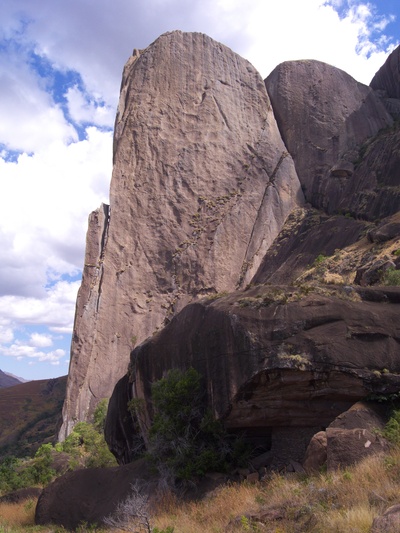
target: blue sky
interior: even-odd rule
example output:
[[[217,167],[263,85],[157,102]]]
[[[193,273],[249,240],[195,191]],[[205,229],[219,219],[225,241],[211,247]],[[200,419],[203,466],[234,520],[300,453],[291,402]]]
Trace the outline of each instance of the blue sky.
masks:
[[[44,379],[68,373],[69,353],[76,297],[80,283],[88,215],[103,202],[107,202],[112,166],[112,131],[123,66],[134,48],[145,48],[162,33],[176,29],[203,32],[220,41],[251,61],[265,78],[281,61],[308,58],[323,60],[345,70],[359,81],[367,84],[400,40],[400,5],[399,1],[294,0],[154,0],[2,0],[0,7],[0,190],[2,201],[0,216],[0,369],[28,379]]]

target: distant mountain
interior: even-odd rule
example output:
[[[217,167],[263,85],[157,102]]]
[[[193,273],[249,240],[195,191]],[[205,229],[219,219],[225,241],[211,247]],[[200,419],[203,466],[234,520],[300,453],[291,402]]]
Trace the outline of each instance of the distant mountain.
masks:
[[[21,457],[33,455],[40,445],[54,440],[61,417],[62,407],[65,395],[66,376],[53,379],[32,381],[24,383],[18,383],[14,386],[0,388],[0,458],[10,454]],[[2,373],[1,377],[6,374]]]
[[[22,380],[21,380],[16,377],[4,372],[0,369],[0,388],[12,387],[13,386],[22,383]]]

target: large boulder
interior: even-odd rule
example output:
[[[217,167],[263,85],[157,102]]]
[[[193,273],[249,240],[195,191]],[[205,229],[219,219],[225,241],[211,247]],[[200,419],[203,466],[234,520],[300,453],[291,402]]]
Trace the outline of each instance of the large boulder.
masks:
[[[233,290],[250,282],[268,248],[283,226],[292,209],[305,202],[293,161],[282,141],[262,78],[250,64],[226,47],[199,33],[184,33],[177,31],[163,35],[145,50],[135,50],[124,69],[114,137],[114,165],[110,191],[110,208],[103,206],[90,217],[83,281],[78,297],[72,345],[70,370],[60,438],[68,434],[76,421],[89,417],[99,399],[110,396],[114,385],[126,371],[130,350],[163,325],[186,304],[201,295]]]
[[[35,524],[40,525],[50,524],[62,526],[70,530],[74,530],[83,524],[88,524],[101,526],[104,518],[114,514],[119,503],[124,501],[132,492],[132,487],[137,483],[143,490],[150,494],[154,491],[156,484],[151,470],[144,460],[122,467],[106,468],[96,468],[77,470],[58,478],[43,490],[37,503],[35,515]]]
[[[143,343],[133,351],[129,374],[133,395],[144,401],[139,420],[144,438],[151,421],[151,383],[161,378],[169,369],[194,367],[204,376],[209,406],[216,417],[222,419],[230,432],[247,435],[252,440],[262,441],[274,456],[272,463],[277,465],[282,460],[302,460],[307,445],[313,434],[326,428],[335,418],[356,402],[372,393],[386,395],[397,392],[400,386],[400,369],[398,339],[400,334],[398,321],[400,289],[368,289],[367,296],[375,295],[378,301],[363,301],[355,291],[349,293],[345,288],[300,288],[260,286],[215,299],[207,299],[188,305],[159,333]],[[117,430],[111,443],[121,463],[126,459],[112,443],[117,441]]]
[[[326,430],[315,434],[308,445],[303,462],[303,466],[307,473],[319,472],[324,466],[330,471],[351,466],[368,456],[388,451],[388,443],[380,434],[387,420],[387,409],[382,404],[358,402],[348,410],[336,417]]]
[[[307,200],[314,206],[331,214],[341,209],[346,209],[352,206],[352,198],[363,190],[368,190],[375,187],[374,173],[370,172],[360,178],[354,176],[357,165],[362,158],[361,147],[370,138],[374,136],[383,128],[392,124],[392,119],[379,98],[372,89],[358,82],[342,70],[318,61],[310,60],[284,62],[276,67],[265,81],[279,127],[286,145],[295,162],[296,168]],[[374,214],[367,212],[368,218]]]

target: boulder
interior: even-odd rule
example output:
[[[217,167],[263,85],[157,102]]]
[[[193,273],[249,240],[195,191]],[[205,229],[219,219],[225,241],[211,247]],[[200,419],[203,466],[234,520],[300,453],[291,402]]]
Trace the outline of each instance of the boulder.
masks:
[[[114,513],[119,503],[124,501],[132,492],[132,486],[136,481],[140,482],[142,489],[151,493],[155,487],[154,476],[146,463],[142,460],[122,467],[106,468],[94,468],[78,470],[66,474],[58,478],[43,490],[37,503],[35,515],[35,524],[40,525],[51,524],[61,526],[70,530],[75,530],[84,523],[101,526],[104,518]]]
[[[398,320],[399,306],[385,297],[384,302],[365,302],[339,287],[320,292],[311,288],[305,294],[301,288],[259,286],[218,298],[210,298],[188,305],[160,332],[133,350],[129,375],[134,396],[142,399],[144,408],[139,417],[141,432],[145,437],[151,422],[151,383],[161,378],[171,368],[186,369],[193,366],[204,378],[209,406],[216,417],[222,419],[230,432],[248,435],[251,442],[264,442],[264,450],[273,453],[270,464],[278,466],[301,460],[312,435],[325,428],[340,414],[371,393],[387,395],[398,391],[400,385],[398,339],[400,334]],[[382,297],[386,294],[384,289],[368,290]],[[400,297],[400,288],[391,288],[390,292]],[[110,445],[118,439],[116,428]]]
[[[388,443],[376,432],[383,429],[387,420],[387,409],[380,404],[357,402],[348,410],[336,417],[326,430],[314,435],[307,448],[303,463],[304,468],[308,473],[319,472],[324,465],[329,471],[354,465],[368,455],[384,452],[388,450]]]
[[[382,283],[383,278],[385,272],[389,269],[396,268],[395,262],[387,259],[380,259],[358,269],[355,278],[354,283],[359,285],[364,286],[372,285]]]
[[[88,419],[99,399],[111,396],[113,387],[126,371],[131,349],[169,321],[184,305],[200,296],[233,290],[250,282],[268,248],[283,226],[292,209],[303,204],[304,199],[293,161],[282,140],[262,78],[248,62],[223,45],[200,33],[184,33],[177,31],[163,35],[143,51],[135,50],[124,69],[114,135],[114,166],[110,189],[110,207],[103,206],[90,216],[83,281],[77,302],[67,394],[59,438],[65,438],[77,420]]]
[[[5,503],[18,504],[25,501],[30,500],[36,500],[42,492],[42,489],[35,487],[27,487],[29,488],[24,488],[13,491],[4,495],[0,497],[0,503]]]
[[[319,472],[326,465],[327,459],[327,438],[326,431],[320,431],[313,436],[307,448],[305,456],[303,462],[303,467],[308,474]]]
[[[400,219],[399,221],[395,221],[387,223],[383,223],[379,225],[376,229],[369,231],[367,235],[371,242],[378,243],[386,242],[392,239],[400,238]]]
[[[371,533],[398,533],[400,530],[400,504],[396,504],[386,509],[384,513],[374,519],[371,529]]]
[[[327,443],[327,470],[331,471],[352,466],[368,456],[386,452],[390,449],[386,440],[374,433],[366,429],[359,428],[353,429],[330,428],[326,429]]]
[[[276,67],[265,81],[279,127],[285,143],[294,160],[306,199],[314,206],[331,214],[340,210],[353,209],[354,197],[375,187],[375,178],[372,171],[361,177],[355,174],[356,167],[360,159],[360,148],[366,141],[374,136],[383,128],[392,124],[392,119],[379,98],[371,88],[359,83],[342,70],[318,61],[304,60],[285,62]],[[367,217],[374,214],[366,212]]]

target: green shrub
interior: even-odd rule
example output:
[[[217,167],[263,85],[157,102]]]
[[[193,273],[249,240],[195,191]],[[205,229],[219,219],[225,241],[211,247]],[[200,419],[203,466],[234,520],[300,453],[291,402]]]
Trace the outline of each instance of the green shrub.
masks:
[[[400,409],[395,409],[392,413],[392,415],[386,425],[383,431],[383,436],[388,440],[394,444],[400,444]]]
[[[384,285],[391,286],[400,286],[400,270],[397,270],[393,267],[385,271],[383,278],[383,281]]]
[[[160,473],[165,477],[165,481],[173,484],[175,479],[187,480],[204,475],[207,471],[224,469],[227,455],[230,451],[226,434],[221,423],[216,421],[206,408],[205,393],[200,374],[195,369],[191,368],[185,372],[175,369],[170,371],[165,378],[152,384],[152,398],[154,413],[152,426],[150,430],[148,451],[150,457],[154,462]]]

